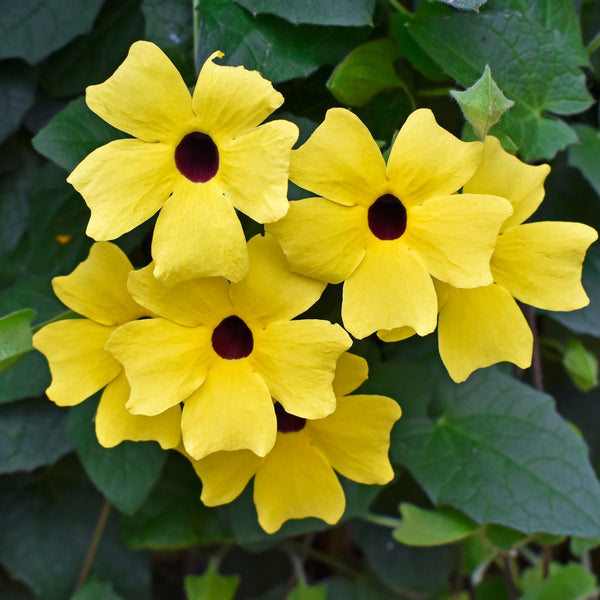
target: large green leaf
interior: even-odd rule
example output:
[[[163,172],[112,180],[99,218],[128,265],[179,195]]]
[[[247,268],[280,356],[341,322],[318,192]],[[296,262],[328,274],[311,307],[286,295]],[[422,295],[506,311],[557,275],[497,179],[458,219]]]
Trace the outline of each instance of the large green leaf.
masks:
[[[0,404],[7,403],[42,394],[50,384],[50,374],[45,357],[36,351],[32,351],[9,369],[0,374]]]
[[[235,575],[226,576],[220,575],[209,563],[209,567],[203,575],[197,576],[188,576],[185,580],[185,588],[187,600],[233,600],[237,588],[239,583],[239,577]]]
[[[112,585],[95,579],[91,579],[72,596],[71,600],[123,600],[123,597],[116,593]]]
[[[588,460],[588,449],[584,443],[555,411],[551,398],[493,369],[473,374],[467,383],[459,385],[448,384],[441,392],[445,407],[439,418],[401,419],[393,431],[392,457],[406,466],[437,505],[450,504],[480,523],[499,523],[527,533],[541,532],[587,536],[597,536],[600,531],[600,485]]]
[[[33,64],[38,62],[75,37],[88,32],[104,0],[72,0],[68,2],[61,0],[0,0],[0,13],[2,17],[0,24],[0,59],[16,57],[22,58]]]
[[[142,505],[156,482],[166,459],[166,455],[155,442],[124,442],[113,448],[103,448],[96,439],[94,421],[97,405],[96,400],[90,399],[71,409],[68,431],[69,435],[90,478],[105,496],[109,500],[122,512],[131,513]]]
[[[0,144],[18,128],[27,111],[33,106],[35,97],[35,77],[31,71],[23,68],[23,63],[15,61],[4,65],[0,73]]]
[[[536,586],[530,589],[524,594],[518,600],[584,600],[590,597],[594,590],[596,583],[596,579],[586,568],[578,564],[572,563],[565,566],[561,566],[546,579]]]
[[[35,314],[33,310],[29,309],[23,309],[0,318],[0,373],[8,368],[20,359],[21,357],[32,349],[32,334],[30,326]]]
[[[569,164],[574,167],[578,168],[600,197],[600,133],[597,129],[584,125],[577,125],[573,127],[579,138],[579,143],[574,145],[569,148]]]

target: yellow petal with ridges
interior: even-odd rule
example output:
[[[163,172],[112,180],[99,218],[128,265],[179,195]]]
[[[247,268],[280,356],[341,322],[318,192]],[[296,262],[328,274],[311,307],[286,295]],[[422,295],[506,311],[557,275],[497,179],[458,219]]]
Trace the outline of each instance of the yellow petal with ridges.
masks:
[[[575,310],[587,305],[589,301],[581,282],[582,265],[587,249],[599,236],[593,228],[580,223],[564,222],[538,222],[525,224],[508,229],[498,238],[498,244],[491,265],[495,281],[503,285],[515,298],[530,305],[549,310],[566,311]]]
[[[47,325],[33,335],[33,346],[47,357],[53,382],[46,391],[49,398],[59,406],[75,406],[102,388],[117,376],[121,370],[121,365],[104,351],[104,345],[115,328],[103,326],[87,319],[60,320]]]
[[[333,108],[327,111],[325,119],[299,149],[292,151],[290,165],[290,180],[301,187],[339,204],[349,206],[358,205],[369,206],[380,196],[388,191],[385,162],[379,149],[370,132],[357,116],[345,109]]]
[[[338,359],[336,366],[336,370],[333,382],[333,389],[336,396],[342,396],[351,393],[367,380],[368,376],[368,362],[362,357],[345,351]]]
[[[170,141],[177,139],[182,128],[193,116],[191,98],[187,87],[178,71],[164,53],[155,44],[144,41],[138,41],[131,46],[128,56],[111,77],[101,84],[86,87],[86,101],[89,108],[111,125],[136,137],[147,142]]]
[[[133,268],[127,257],[116,245],[105,242],[99,242],[92,245],[88,257],[68,275],[53,278],[52,287],[57,297],[67,306],[76,312],[102,325],[113,326],[148,315],[147,311],[133,300],[127,289],[127,278]]]
[[[205,382],[198,391],[185,401],[182,417],[182,430],[185,449],[194,459],[199,460],[214,452],[248,449],[258,456],[265,456],[271,449],[275,441],[277,430],[275,413],[271,396],[265,383],[260,376],[253,372],[247,359],[229,360],[222,359],[214,362]]]
[[[388,455],[390,444],[390,433],[393,425],[401,416],[401,410],[397,402],[387,397],[372,395],[356,395],[338,398],[336,411],[324,419],[306,422],[306,430],[317,447],[322,450],[331,466],[342,475],[354,481],[367,484],[386,484],[395,476]]]
[[[473,371],[503,361],[509,361],[525,369],[531,364],[533,337],[525,318],[514,299],[501,285],[493,284],[485,287],[470,289],[459,289],[449,287],[447,300],[440,314],[438,327],[440,356],[453,380],[458,383],[466,380]]]
[[[212,361],[215,357],[210,340],[212,331],[204,327],[188,328],[163,319],[156,318],[133,322],[123,325],[114,332],[106,345],[107,351],[122,364],[131,388],[131,393],[126,406],[127,410],[133,414],[152,416],[159,414],[183,401],[201,386],[205,379]]]
[[[341,327],[322,320],[296,320],[294,321],[270,323],[264,330],[255,332],[254,349],[250,359],[256,372],[264,379],[273,397],[281,403],[287,412],[297,416],[309,419],[322,418],[335,410],[335,397],[332,386],[336,364],[340,355],[351,346],[351,339]]]
[[[545,164],[536,166],[528,165],[509,153],[504,151],[498,139],[492,136],[487,136],[485,140],[483,156],[481,163],[473,176],[464,186],[463,192],[477,194],[490,194],[503,197],[510,201],[513,207],[513,214],[507,219],[502,228],[503,231],[521,223],[533,214],[544,198],[544,182],[551,169]]]
[[[254,499],[261,527],[268,533],[275,533],[286,520],[310,517],[319,518],[332,525],[339,521],[345,509],[345,499],[343,490],[335,473],[322,452],[312,444],[305,430],[297,432],[278,434],[276,444],[271,452],[263,461],[256,474],[254,484]]]
[[[380,329],[392,329],[405,326],[413,327],[420,335],[426,335],[436,328],[437,302],[432,280],[419,258],[400,240],[391,241],[377,241],[369,245],[364,260],[344,284],[342,311],[344,326],[354,337],[361,339]]]
[[[409,208],[407,218],[408,224],[404,238],[406,243],[418,256],[430,274],[440,280],[457,287],[468,288],[488,285],[493,281],[490,269],[490,260],[494,251],[499,230],[503,222],[512,212],[511,204],[503,198],[493,196],[462,194],[456,194],[451,196],[432,198],[422,204]]]
[[[367,222],[367,210],[361,206],[342,206],[321,198],[310,198],[291,202],[287,215],[278,222],[266,225],[265,230],[274,235],[284,251],[292,269],[305,275],[331,283],[340,283],[349,277],[363,259],[366,247],[371,236]]]
[[[179,444],[181,436],[181,410],[179,406],[175,406],[156,416],[133,415],[126,410],[125,406],[129,397],[130,389],[124,371],[119,376],[108,384],[101,397],[95,417],[95,429],[99,443],[106,448],[111,448],[126,440],[137,441],[157,441],[163,449],[175,448]]]
[[[438,125],[432,112],[428,109],[418,109],[410,115],[399,132],[393,144],[387,165],[387,176],[390,182],[390,192],[394,195],[407,207],[416,205],[432,197],[444,196],[458,191],[474,174],[481,160],[483,149],[482,142],[463,142]]]

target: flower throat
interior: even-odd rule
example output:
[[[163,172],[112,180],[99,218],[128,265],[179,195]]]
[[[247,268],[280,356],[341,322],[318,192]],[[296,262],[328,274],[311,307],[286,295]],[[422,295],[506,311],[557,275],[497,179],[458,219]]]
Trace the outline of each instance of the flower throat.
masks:
[[[219,167],[219,153],[216,145],[210,136],[199,132],[193,132],[186,135],[180,142],[175,150],[175,163],[177,168],[181,174],[194,183],[205,183],[215,176]]]
[[[369,207],[368,214],[368,224],[371,231],[376,237],[382,240],[393,240],[397,239],[403,235],[406,229],[407,221],[407,214],[404,206],[399,199],[391,194],[385,194],[380,197]]]

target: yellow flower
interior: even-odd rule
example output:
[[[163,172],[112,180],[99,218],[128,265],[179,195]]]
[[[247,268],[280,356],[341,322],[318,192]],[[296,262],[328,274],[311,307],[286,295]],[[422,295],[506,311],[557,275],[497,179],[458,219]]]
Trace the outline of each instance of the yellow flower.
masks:
[[[342,315],[345,328],[359,339],[377,330],[410,326],[422,336],[436,329],[437,303],[432,277],[463,287],[475,287],[492,282],[489,264],[500,225],[511,212],[510,204],[504,199],[492,197],[481,198],[470,193],[455,194],[471,177],[479,165],[483,147],[480,142],[464,143],[440,127],[429,110],[419,109],[409,117],[396,138],[387,165],[368,130],[355,115],[344,109],[331,109],[308,141],[291,155],[290,179],[300,186],[323,196],[290,203],[288,214],[282,220],[267,227],[276,237],[295,271],[333,283],[344,282]]]
[[[494,284],[466,290],[436,282],[440,303],[438,335],[440,356],[455,382],[464,381],[474,370],[503,361],[510,361],[524,369],[531,364],[533,341],[532,333],[515,299],[529,305],[548,310],[571,311],[587,305],[589,300],[581,284],[582,263],[588,246],[598,238],[596,231],[585,224],[568,222],[544,222],[524,223],[537,209],[544,197],[544,181],[550,170],[548,165],[530,166],[504,151],[496,138],[488,136],[485,141],[483,161],[473,177],[464,187],[466,192],[494,194],[509,199],[515,211],[502,226],[491,262]],[[406,337],[406,331],[378,333],[383,340],[392,341]]]
[[[340,355],[333,385],[337,399],[337,407],[334,413],[322,419],[308,420],[287,413],[280,404],[276,404],[278,437],[273,448],[263,459],[247,450],[214,453],[199,461],[191,461],[203,484],[201,499],[208,507],[232,502],[241,492],[254,475],[254,499],[261,527],[268,533],[275,533],[286,520],[317,516],[332,525],[341,518],[345,508],[345,496],[334,469],[347,478],[364,484],[385,484],[393,478],[394,474],[388,458],[391,428],[401,415],[400,406],[390,398],[373,395],[348,395],[367,379],[367,363],[363,358],[347,353]]]
[[[94,151],[75,168],[68,180],[83,196],[91,211],[87,233],[96,240],[114,239],[144,222],[159,210],[152,245],[156,277],[170,285],[192,277],[221,276],[237,282],[247,273],[248,261],[244,234],[235,210],[239,210],[261,223],[277,220],[287,212],[287,184],[290,150],[298,135],[297,126],[279,119],[257,126],[283,102],[283,96],[255,71],[218,65],[212,61],[223,54],[216,51],[203,65],[192,98],[178,71],[158,47],[151,43],[141,41],[133,44],[125,61],[106,82],[86,88],[86,101],[91,110],[115,127],[137,138],[116,140]]]
[[[96,433],[101,446],[112,447],[125,440],[157,440],[164,449],[178,446],[181,435],[179,406],[155,417],[133,416],[124,409],[130,390],[120,364],[105,351],[104,346],[111,334],[122,324],[148,316],[149,312],[134,301],[127,291],[127,278],[133,268],[128,259],[118,247],[105,241],[93,244],[87,259],[69,275],[53,278],[52,283],[55,294],[65,305],[87,318],[62,320],[46,325],[33,336],[33,345],[48,358],[52,381],[47,391],[48,397],[59,406],[75,406],[104,387],[95,419]]]
[[[130,275],[129,290],[136,301],[160,317],[125,324],[112,334],[106,348],[124,367],[132,390],[126,407],[132,414],[157,415],[183,401],[182,427],[183,441],[188,454],[198,459],[214,451],[248,449],[263,457],[273,447],[276,435],[276,417],[271,396],[276,396],[289,412],[308,418],[321,418],[335,410],[335,397],[331,387],[337,357],[351,345],[350,337],[340,326],[319,320],[291,320],[315,303],[325,287],[324,283],[291,272],[279,247],[271,236],[255,236],[248,244],[250,268],[242,282],[230,283],[221,277],[190,280],[168,288],[153,277],[151,265]]]

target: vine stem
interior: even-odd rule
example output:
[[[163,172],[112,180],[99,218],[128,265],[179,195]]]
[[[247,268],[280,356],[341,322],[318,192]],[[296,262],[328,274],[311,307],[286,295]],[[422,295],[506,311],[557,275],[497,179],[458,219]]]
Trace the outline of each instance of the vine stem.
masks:
[[[85,582],[87,578],[92,565],[101,539],[107,522],[111,507],[111,503],[107,500],[105,500],[102,506],[96,525],[89,547],[76,584],[75,591],[81,588]]]
[[[524,309],[527,321],[532,332],[533,336],[533,345],[532,364],[533,380],[535,388],[540,392],[544,392],[542,369],[540,350],[539,343],[535,309],[530,306],[526,306]]]
[[[200,69],[198,62],[199,31],[201,13],[200,12],[200,6],[201,0],[192,0],[192,4],[193,16],[192,20],[193,24],[193,40],[194,62],[196,73],[198,73]]]
[[[519,597],[519,593],[516,585],[511,560],[507,553],[502,553],[501,558],[502,559],[504,575],[507,587],[508,595],[510,600],[515,600]]]

